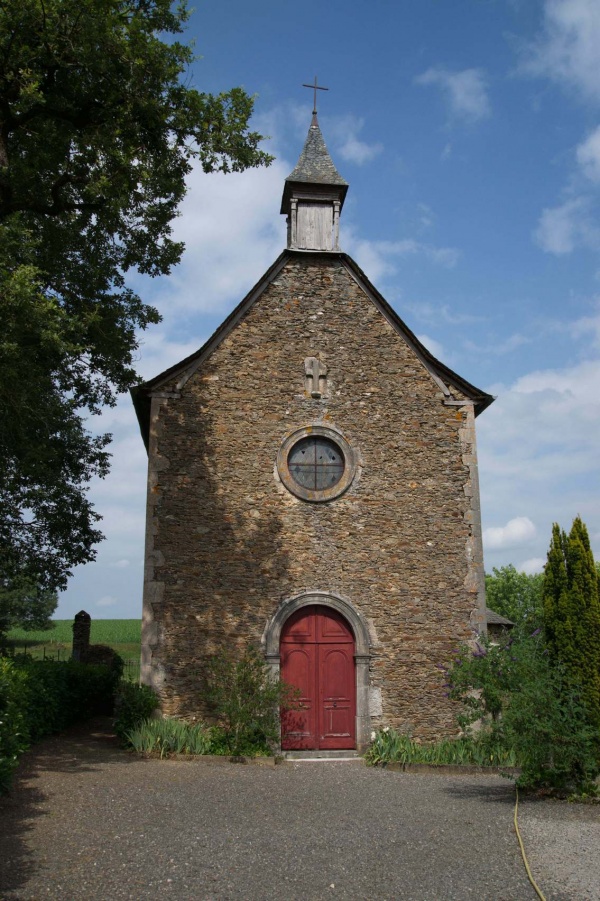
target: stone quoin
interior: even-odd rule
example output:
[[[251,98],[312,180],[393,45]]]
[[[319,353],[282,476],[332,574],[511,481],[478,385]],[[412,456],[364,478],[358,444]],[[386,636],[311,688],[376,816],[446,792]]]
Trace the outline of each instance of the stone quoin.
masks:
[[[314,749],[325,747],[365,748],[372,730],[388,724],[427,741],[455,733],[453,704],[446,698],[442,671],[458,644],[487,629],[474,418],[494,400],[434,358],[381,296],[354,261],[339,249],[339,222],[347,188],[329,156],[315,113],[298,164],[284,184],[282,210],[288,221],[288,247],[204,346],[180,363],[131,391],[149,458],[141,680],[158,690],[164,715],[207,718],[203,689],[209,656],[259,646],[273,670],[294,673],[307,705],[320,706],[310,726],[299,721],[283,738],[283,747]],[[356,708],[352,724],[338,716],[347,694]]]

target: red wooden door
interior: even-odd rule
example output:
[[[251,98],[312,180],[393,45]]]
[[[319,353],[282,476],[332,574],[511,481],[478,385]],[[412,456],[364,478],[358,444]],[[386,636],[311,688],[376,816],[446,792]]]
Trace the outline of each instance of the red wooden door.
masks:
[[[281,635],[281,678],[300,689],[302,709],[295,711],[282,711],[282,748],[286,750],[355,749],[355,684],[354,637],[346,620],[336,611],[324,606],[310,605],[299,610],[287,620]]]

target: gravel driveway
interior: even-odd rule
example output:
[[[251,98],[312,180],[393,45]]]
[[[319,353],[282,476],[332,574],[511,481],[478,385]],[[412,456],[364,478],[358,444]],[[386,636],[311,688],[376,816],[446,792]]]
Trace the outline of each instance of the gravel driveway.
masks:
[[[401,774],[363,767],[360,762],[290,763],[275,768],[176,761],[141,760],[116,749],[105,722],[96,721],[93,727],[46,741],[25,756],[11,797],[0,800],[0,897],[6,901],[50,899],[105,901],[112,899],[248,899],[408,899],[424,901],[459,899],[527,901],[536,897],[526,877],[512,826],[514,791],[510,783],[497,777],[450,777]],[[521,827],[537,880],[551,900],[599,898],[588,864],[600,845],[600,810],[534,801],[522,806]],[[569,867],[548,869],[548,847],[551,861],[563,851],[566,821],[571,828]]]

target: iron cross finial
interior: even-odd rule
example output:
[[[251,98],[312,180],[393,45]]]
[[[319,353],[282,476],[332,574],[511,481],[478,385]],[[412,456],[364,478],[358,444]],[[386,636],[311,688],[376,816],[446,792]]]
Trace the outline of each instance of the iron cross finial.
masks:
[[[317,77],[316,75],[313,84],[303,84],[302,86],[313,89],[314,93],[313,108],[313,115],[317,115],[317,90],[321,90],[328,91],[330,88],[323,87],[318,85],[317,81]]]

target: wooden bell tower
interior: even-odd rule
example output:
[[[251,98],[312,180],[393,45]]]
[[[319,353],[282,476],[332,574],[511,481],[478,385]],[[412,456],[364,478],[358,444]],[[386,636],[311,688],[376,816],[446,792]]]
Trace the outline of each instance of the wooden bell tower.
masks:
[[[316,84],[307,86],[315,89],[315,100],[311,124],[302,152],[295,168],[285,182],[280,213],[287,215],[287,247],[292,250],[311,251],[328,251],[339,252],[339,218],[349,184],[339,175],[330,157],[318,123],[316,108],[316,90],[320,87]]]

